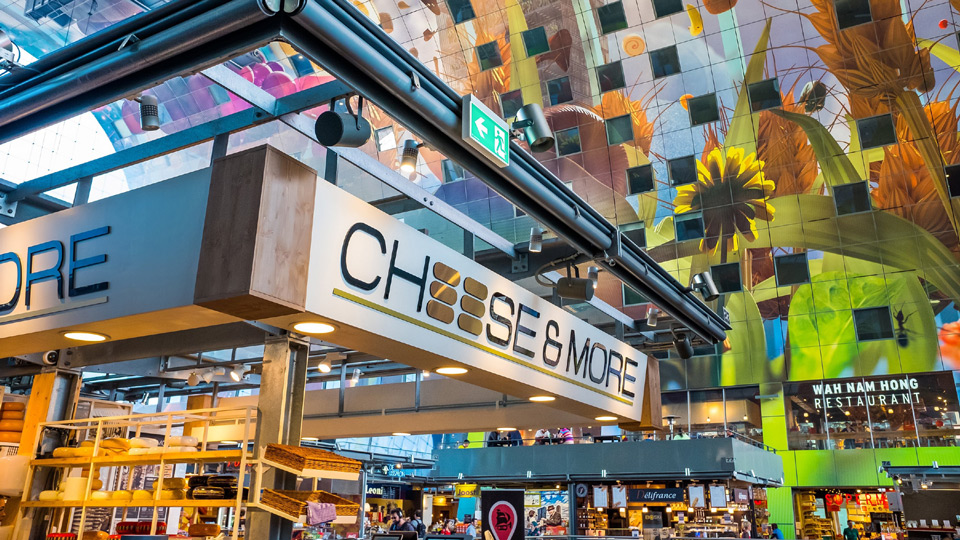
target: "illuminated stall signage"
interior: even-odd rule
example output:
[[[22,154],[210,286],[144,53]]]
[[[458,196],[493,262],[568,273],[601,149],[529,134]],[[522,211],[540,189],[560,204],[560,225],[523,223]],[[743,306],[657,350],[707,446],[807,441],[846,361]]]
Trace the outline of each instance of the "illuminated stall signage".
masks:
[[[392,230],[382,230],[363,222],[356,222],[347,230],[340,248],[340,269],[344,282],[359,293],[374,293],[379,305],[390,306],[401,314],[411,313],[424,314],[461,340],[465,339],[479,343],[484,350],[511,361],[521,363],[570,381],[578,382],[630,405],[636,396],[636,386],[639,363],[632,356],[640,354],[631,348],[625,353],[623,344],[603,333],[592,331],[586,332],[570,326],[571,316],[558,317],[542,314],[541,308],[517,297],[516,287],[505,288],[493,287],[472,276],[464,276],[458,269],[439,260],[429,249],[430,243],[405,241]],[[398,289],[407,289],[406,305],[398,305],[393,301]],[[349,291],[335,290],[334,294],[346,299],[363,301]]]
[[[628,490],[628,500],[631,502],[684,502],[684,490],[681,488],[666,488],[664,489],[632,489]]]
[[[110,226],[104,226],[72,235],[66,247],[61,241],[52,240],[29,246],[24,254],[11,251],[0,254],[0,316],[8,314],[21,305],[27,310],[36,310],[35,293],[40,288],[53,287],[58,301],[62,301],[109,290],[109,281],[82,284],[78,276],[78,271],[105,263],[107,259],[105,252],[80,256],[83,243],[110,233]],[[56,312],[55,306],[40,306],[48,312],[35,314],[38,315]],[[65,304],[61,309],[68,309],[71,305]]]
[[[823,383],[811,385],[814,396],[814,405],[817,409],[824,408],[845,408],[870,406],[905,405],[912,403],[919,403],[919,384],[916,378],[910,377],[897,378],[878,380],[859,380],[847,382]]]

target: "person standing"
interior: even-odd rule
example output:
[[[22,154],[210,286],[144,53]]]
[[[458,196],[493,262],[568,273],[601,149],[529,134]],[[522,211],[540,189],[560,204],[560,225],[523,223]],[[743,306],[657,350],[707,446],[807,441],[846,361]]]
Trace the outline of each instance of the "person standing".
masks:
[[[411,519],[410,523],[421,539],[426,535],[426,526],[423,521],[422,514],[421,510],[415,510]]]
[[[470,515],[466,515],[464,518],[464,523],[467,525],[465,533],[467,536],[467,538],[476,538],[477,532],[474,522],[474,516]]]
[[[447,519],[444,526],[443,530],[441,532],[442,535],[451,535],[456,534],[456,519]]]
[[[860,536],[859,531],[855,528],[853,520],[848,520],[847,524],[848,526],[841,532],[845,540],[859,540]]]
[[[751,525],[749,521],[743,521],[741,532],[739,537],[742,538],[747,539],[751,538]]]

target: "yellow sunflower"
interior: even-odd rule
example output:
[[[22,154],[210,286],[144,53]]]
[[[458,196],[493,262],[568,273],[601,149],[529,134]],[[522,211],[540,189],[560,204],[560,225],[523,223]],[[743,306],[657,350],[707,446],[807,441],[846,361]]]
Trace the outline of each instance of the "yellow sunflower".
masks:
[[[733,147],[728,150],[725,157],[719,148],[712,149],[703,161],[697,161],[697,182],[679,186],[674,200],[675,212],[679,214],[694,211],[702,211],[705,237],[700,244],[700,250],[715,253],[723,240],[727,251],[736,251],[738,247],[737,231],[749,241],[755,240],[757,236],[755,220],[773,221],[775,209],[766,201],[776,188],[774,182],[765,178],[763,171],[763,162],[758,160],[754,152],[745,156],[745,149]]]

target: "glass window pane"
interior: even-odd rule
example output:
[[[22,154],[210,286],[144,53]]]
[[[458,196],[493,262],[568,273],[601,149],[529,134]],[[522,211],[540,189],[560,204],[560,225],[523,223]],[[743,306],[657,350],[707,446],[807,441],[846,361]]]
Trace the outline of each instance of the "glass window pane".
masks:
[[[665,17],[683,11],[683,4],[682,0],[653,0],[654,11],[657,18]]]
[[[835,0],[835,6],[839,30],[870,22],[872,20],[870,8],[869,0]]]
[[[867,211],[871,210],[871,206],[868,186],[865,181],[835,186],[833,188],[835,202],[838,215],[842,215]]]
[[[667,160],[668,170],[672,185],[679,185],[691,183],[697,181],[697,169],[696,165],[697,161],[693,155]]]
[[[751,106],[751,110],[754,112],[777,107],[781,107],[782,103],[778,80],[773,78],[748,85],[748,90]]]
[[[671,417],[673,421],[673,436],[680,437],[689,432],[688,413],[688,398],[686,390],[678,392],[665,392],[661,394],[661,401],[663,425],[666,429],[668,435],[670,432],[669,428]]]
[[[960,165],[949,165],[945,167],[945,172],[947,179],[949,193],[951,197],[955,197],[960,196]]]
[[[624,75],[620,61],[614,62],[597,67],[597,73],[600,90],[603,93],[625,87],[625,80]]]
[[[719,292],[723,293],[740,292],[742,289],[742,283],[740,266],[739,262],[726,263],[728,264],[716,265],[711,267],[711,274]]]
[[[778,286],[800,284],[809,282],[809,272],[806,253],[785,255],[774,257],[776,280]]]
[[[653,167],[649,164],[630,168],[626,170],[628,193],[632,195],[653,191],[654,187]]]
[[[921,446],[960,446],[960,404],[958,404],[958,388],[960,388],[960,372],[915,375],[916,389],[910,386],[914,399],[914,407]]]
[[[608,119],[605,122],[608,145],[616,145],[633,140],[633,124],[631,115],[627,114],[619,117]]]
[[[855,309],[853,312],[855,322],[857,337],[858,341],[866,341],[888,339],[893,339],[893,326],[889,306],[883,306],[874,308]]]
[[[514,117],[523,104],[522,93],[520,89],[509,92],[500,94],[501,111],[503,118],[508,119]]]
[[[694,97],[688,99],[688,107],[691,121],[691,125],[695,126],[719,120],[719,110],[716,95],[712,93],[705,95]]]
[[[635,243],[639,248],[646,248],[645,233],[645,226],[643,222],[637,222],[635,223],[625,224],[620,227],[621,232],[628,238]]]
[[[676,46],[672,46],[652,51],[649,53],[654,79],[680,73],[681,69],[678,52]]]
[[[865,149],[889,145],[896,142],[896,136],[893,122],[890,113],[862,119],[856,121],[860,138],[861,148]]]
[[[459,24],[475,18],[476,16],[471,3],[470,0],[447,0],[448,5],[455,24]]]
[[[714,390],[690,391],[690,425],[691,433],[706,437],[723,436],[725,431],[723,395],[722,390]]]
[[[758,386],[736,388],[728,388],[724,390],[727,425],[727,429],[758,442],[763,442],[762,417],[760,405]]]
[[[378,151],[383,152],[397,148],[397,143],[393,128],[393,125],[376,130],[375,133],[375,138]]]
[[[823,381],[814,381],[801,383],[783,383],[788,438],[788,450],[824,450],[830,447],[827,433],[825,411],[820,393],[813,391],[815,387],[823,388]]]
[[[628,27],[622,2],[618,1],[607,5],[603,6],[597,8],[597,13],[601,29],[601,34],[605,35]]]
[[[441,163],[441,167],[444,183],[448,183],[458,181],[465,179],[465,172],[462,166],[448,159],[444,159]]]
[[[631,288],[622,284],[623,300],[623,305],[625,306],[645,304],[649,302],[643,295],[635,291]]]
[[[497,41],[493,41],[477,46],[476,49],[476,54],[481,71],[483,71],[504,65],[500,54],[499,44]]]
[[[546,34],[545,28],[543,26],[531,29],[522,32],[522,37],[528,58],[549,51],[549,43]]]
[[[684,241],[704,238],[704,227],[702,217],[699,213],[688,213],[675,216],[676,237],[677,241]]]
[[[546,83],[551,105],[557,105],[563,103],[573,101],[572,90],[569,77],[562,77],[560,78],[551,80]]]
[[[579,128],[572,128],[564,130],[555,131],[556,143],[558,151],[558,155],[567,155],[577,153],[581,151]]]

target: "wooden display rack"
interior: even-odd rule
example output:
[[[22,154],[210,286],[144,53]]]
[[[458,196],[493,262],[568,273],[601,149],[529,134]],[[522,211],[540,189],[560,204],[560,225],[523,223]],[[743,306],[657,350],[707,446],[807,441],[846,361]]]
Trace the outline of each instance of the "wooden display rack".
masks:
[[[251,429],[256,418],[256,407],[250,406],[228,409],[214,408],[49,422],[40,424],[32,448],[37,448],[46,428],[55,428],[77,434],[94,432],[92,457],[36,459],[30,461],[24,489],[24,499],[19,508],[12,536],[13,540],[25,540],[30,530],[22,525],[34,513],[51,509],[61,513],[59,519],[51,519],[47,528],[64,521],[66,510],[80,509],[80,517],[76,532],[79,538],[85,528],[88,508],[153,508],[150,534],[156,534],[159,507],[209,507],[233,509],[232,540],[238,539],[240,509],[246,504],[242,497],[246,467],[253,463],[251,455],[244,450],[251,441]],[[131,489],[133,480],[133,468],[150,465],[160,465],[155,488],[164,480],[165,464],[182,464],[225,463],[239,462],[237,495],[234,499],[218,500],[160,500],[160,489],[154,489],[153,500],[91,500],[93,474],[88,475],[83,500],[73,501],[46,501],[30,500],[34,487],[34,480],[38,469],[45,468],[61,469],[65,478],[73,469],[123,467],[128,468],[126,489]],[[105,429],[125,429],[131,437],[139,437],[143,431],[163,430],[165,440],[169,440],[174,427],[188,426],[195,432],[199,427],[201,448],[207,447],[209,431],[213,425],[238,425],[243,433],[239,448],[234,450],[164,453],[131,456],[127,455],[97,456]],[[67,532],[71,526],[68,522],[59,532]]]

